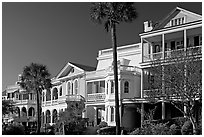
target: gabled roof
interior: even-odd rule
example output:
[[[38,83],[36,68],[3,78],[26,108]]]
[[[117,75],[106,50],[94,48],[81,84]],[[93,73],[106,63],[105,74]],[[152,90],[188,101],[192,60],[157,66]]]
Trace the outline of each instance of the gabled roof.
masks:
[[[2,93],[2,96],[6,96],[6,91],[5,89]]]
[[[171,11],[167,16],[164,17],[166,18],[164,18],[160,21],[159,22],[156,26],[152,26],[154,27],[153,30],[157,30],[160,29],[166,25],[166,23],[167,23],[181,11],[183,11],[185,13],[196,17],[202,19],[202,16],[193,12],[189,11],[179,7],[177,7]]]
[[[80,68],[85,71],[93,71],[97,69],[94,67],[89,66],[75,63],[71,62],[70,63]]]
[[[74,68],[79,69],[77,70],[83,72],[86,71],[92,71],[96,70],[96,68],[89,66],[75,63],[69,62],[67,62],[67,63],[60,71],[56,76],[55,78],[59,78],[67,76],[72,70]]]

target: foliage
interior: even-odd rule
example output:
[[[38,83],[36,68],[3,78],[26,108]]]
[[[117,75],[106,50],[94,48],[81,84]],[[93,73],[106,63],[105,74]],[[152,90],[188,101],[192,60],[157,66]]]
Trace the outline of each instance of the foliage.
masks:
[[[86,120],[82,118],[81,114],[85,107],[84,100],[80,100],[82,101],[67,101],[67,107],[66,111],[62,112],[59,113],[59,120],[57,120],[57,122],[55,126],[56,130],[58,130],[59,134],[63,134],[63,130],[65,130],[65,134],[79,134],[85,129],[86,121]]]
[[[2,134],[5,135],[25,135],[24,126],[23,126],[19,124],[10,124],[6,126],[3,128],[3,130]]]
[[[186,121],[182,127],[181,131],[182,135],[192,135],[192,133],[193,135],[192,130],[193,132],[192,127],[193,129],[191,121]]]
[[[50,74],[46,66],[44,65],[33,63],[32,62],[30,66],[26,66],[24,67],[22,75],[20,84],[22,88],[26,89],[27,92],[34,92],[38,95],[37,96],[37,130],[38,135],[40,132],[40,128],[41,124],[40,119],[41,121],[40,116],[41,112],[40,111],[40,104],[41,92],[42,90],[51,88],[52,85],[51,84]]]
[[[178,132],[178,128],[175,124],[170,126],[169,128],[168,123],[156,123],[158,124],[149,121],[145,121],[142,127],[140,128],[135,129],[134,131],[129,134],[132,135],[172,135],[179,134]]]
[[[108,31],[112,27],[112,23],[116,23],[118,24],[121,22],[132,22],[137,17],[137,13],[135,7],[134,8],[134,3],[130,2],[99,2],[95,3],[92,3],[91,12],[90,11],[91,19],[95,22],[100,24],[104,24],[105,29]]]
[[[108,126],[107,122],[103,121],[101,123],[100,121],[99,128],[107,127]]]
[[[101,135],[115,135],[116,133],[116,127],[104,127],[102,128],[101,128],[98,130],[97,131],[98,134]]]
[[[16,112],[16,109],[13,101],[9,100],[2,100],[2,113],[3,115],[12,113]]]
[[[186,54],[190,51],[186,52],[183,52],[179,54],[176,54],[170,58],[169,58],[165,60],[166,61],[157,59],[159,60],[152,61],[152,65],[150,69],[147,70],[149,83],[148,88],[151,92],[146,92],[145,94],[147,95],[147,99],[152,102],[157,102],[157,100],[161,100],[165,99],[167,100],[178,109],[190,120],[193,125],[194,130],[194,134],[196,134],[196,130],[198,125],[198,121],[196,119],[197,115],[196,111],[200,111],[199,108],[201,108],[202,90],[202,64],[201,60],[196,57],[197,56]],[[186,111],[183,110],[184,106],[186,107]]]

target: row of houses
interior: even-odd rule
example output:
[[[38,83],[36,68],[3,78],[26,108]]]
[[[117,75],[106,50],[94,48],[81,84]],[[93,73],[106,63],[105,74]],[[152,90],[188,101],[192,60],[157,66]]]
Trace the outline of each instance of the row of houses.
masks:
[[[141,41],[139,43],[117,47],[118,57],[118,71],[119,105],[121,124],[122,127],[131,128],[139,127],[144,118],[137,110],[138,108],[142,110],[147,110],[152,107],[145,98],[146,92],[152,92],[148,87],[149,78],[147,75],[148,70],[151,66],[152,60],[162,59],[170,58],[172,54],[178,51],[185,51],[188,49],[196,49],[197,53],[196,55],[201,62],[202,56],[202,16],[184,9],[177,7],[155,26],[151,21],[144,22],[144,32],[140,34]],[[42,107],[42,124],[54,124],[59,113],[66,110],[67,106],[66,101],[76,101],[85,100],[85,108],[82,114],[82,118],[89,118],[89,121],[97,125],[102,121],[107,122],[109,126],[115,126],[115,100],[114,85],[112,48],[98,51],[97,66],[96,68],[71,62],[68,61],[56,76],[52,78],[53,87],[49,90],[42,91],[41,105]],[[16,119],[20,119],[24,125],[31,126],[35,125],[36,117],[36,97],[35,93],[19,92],[23,90],[17,85],[18,81],[16,85],[8,86],[5,94],[2,98],[14,101],[18,109],[18,114]],[[162,101],[156,104],[157,108],[155,112],[155,119],[163,119],[184,116],[181,112],[169,103]]]

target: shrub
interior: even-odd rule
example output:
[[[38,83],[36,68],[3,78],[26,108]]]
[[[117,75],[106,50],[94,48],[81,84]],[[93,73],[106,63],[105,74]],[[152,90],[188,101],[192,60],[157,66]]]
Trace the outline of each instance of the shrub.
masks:
[[[193,129],[191,122],[190,121],[186,121],[182,127],[181,131],[182,135],[192,135],[192,127]]]
[[[168,128],[167,123],[160,123],[156,124],[149,121],[145,121],[147,122],[144,122],[143,127],[135,129],[134,131],[129,134],[132,135],[169,135],[170,133],[169,126]]]
[[[101,135],[115,135],[116,133],[116,127],[104,127],[102,128],[101,128],[98,130],[97,131],[98,134]]]
[[[99,128],[107,127],[108,126],[107,122],[103,121],[101,123],[100,121]]]
[[[179,126],[175,125],[177,124],[172,124],[170,127],[170,134],[173,135],[181,135],[181,132]]]
[[[8,125],[5,129],[2,134],[5,135],[25,135],[25,131],[24,126],[23,126],[19,124],[12,124]]]

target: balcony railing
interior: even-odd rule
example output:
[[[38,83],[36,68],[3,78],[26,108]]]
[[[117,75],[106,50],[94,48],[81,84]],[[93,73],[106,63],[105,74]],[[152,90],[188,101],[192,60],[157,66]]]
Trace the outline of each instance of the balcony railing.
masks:
[[[13,100],[16,104],[35,104],[36,102],[36,100],[27,100],[29,99],[23,100],[15,100],[17,99]]]
[[[119,68],[120,71],[126,71],[137,72],[141,72],[141,69],[135,66],[132,66],[120,65]]]
[[[169,58],[183,56],[186,54],[187,55],[197,55],[202,54],[202,46],[196,46],[192,47],[188,47],[186,50],[186,52],[184,48],[175,50],[165,51],[165,55],[164,53],[165,58]],[[159,53],[155,53],[144,55],[143,58],[143,62],[147,62],[156,60],[161,59],[162,59],[162,55],[163,53],[161,52],[157,52]]]
[[[91,94],[88,94],[87,97],[87,101],[104,101],[106,96],[105,97],[105,93],[95,93]]]
[[[79,95],[66,95],[66,101],[80,101],[85,100],[83,96]]]

